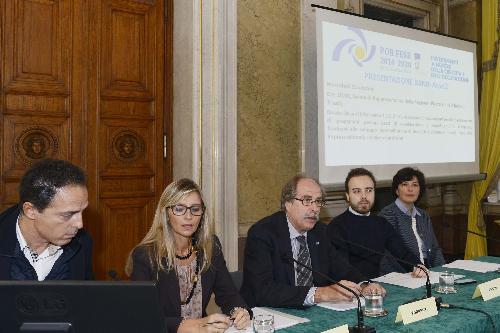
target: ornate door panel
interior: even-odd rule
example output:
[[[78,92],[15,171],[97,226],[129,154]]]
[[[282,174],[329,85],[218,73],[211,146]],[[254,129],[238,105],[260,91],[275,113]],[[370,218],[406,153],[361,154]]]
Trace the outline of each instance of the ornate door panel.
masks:
[[[72,129],[74,121],[81,122],[82,111],[73,112],[72,105],[75,101],[81,100],[81,90],[72,90],[72,78],[82,80],[78,75],[72,75],[72,63],[79,60],[74,48],[76,40],[82,38],[72,31],[73,22],[81,18],[78,6],[68,0],[64,1],[5,0],[0,3],[2,16],[1,75],[0,113],[1,131],[1,159],[0,210],[18,200],[18,183],[27,166],[39,159],[49,157],[73,160],[82,165],[82,159],[74,158],[72,144],[81,141],[81,128]],[[75,106],[76,111],[82,109]]]
[[[126,257],[131,248],[140,241],[149,228],[159,195],[164,187],[163,133],[164,85],[164,9],[161,1],[140,1],[103,0],[92,2],[91,12],[96,13],[90,17],[89,23],[94,29],[90,38],[96,45],[97,51],[89,56],[90,66],[89,114],[95,126],[91,130],[95,143],[88,148],[89,160],[95,158],[95,183],[91,190],[95,197],[97,218],[90,231],[95,235],[96,263],[98,268],[114,269],[122,276]],[[106,271],[98,271],[99,275],[104,275]]]
[[[94,239],[94,261],[97,278],[106,278],[107,272],[113,268],[122,278],[125,260],[131,248],[141,240],[150,226],[158,198],[171,176],[171,160],[163,157],[164,133],[171,137],[168,123],[170,108],[165,108],[165,59],[166,32],[171,33],[171,28],[166,30],[164,0],[0,0],[2,13],[2,76],[0,117],[2,133],[1,137],[0,190],[2,209],[17,201],[18,180],[27,167],[35,160],[46,157],[69,159],[87,170],[89,181],[89,206],[86,212],[85,227]]]

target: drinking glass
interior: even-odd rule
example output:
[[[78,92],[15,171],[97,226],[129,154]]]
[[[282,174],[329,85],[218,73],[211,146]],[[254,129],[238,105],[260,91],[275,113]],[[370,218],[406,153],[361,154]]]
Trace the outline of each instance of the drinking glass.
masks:
[[[383,316],[387,314],[387,311],[384,310],[383,303],[383,297],[379,291],[369,291],[371,292],[364,293],[365,303],[365,308],[364,313],[366,316],[370,316],[374,317]]]
[[[274,331],[274,319],[273,315],[267,314],[259,314],[254,316],[253,321],[253,332],[256,333],[273,333]]]
[[[456,293],[456,290],[454,286],[454,274],[451,272],[445,271],[440,274],[439,279],[439,286],[437,290],[438,292],[447,294],[450,293]]]

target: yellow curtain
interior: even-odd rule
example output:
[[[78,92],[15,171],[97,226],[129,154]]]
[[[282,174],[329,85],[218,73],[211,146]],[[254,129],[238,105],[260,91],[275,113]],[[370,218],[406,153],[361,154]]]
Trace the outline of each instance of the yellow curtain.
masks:
[[[498,27],[499,5],[498,0],[482,1],[482,27],[482,83],[479,124],[480,148],[480,170],[488,174],[486,180],[474,183],[472,190],[468,216],[468,229],[475,232],[486,234],[481,208],[481,202],[494,175],[500,159],[500,68],[497,64],[498,56]],[[465,254],[466,259],[487,254],[487,247],[485,238],[468,233]]]

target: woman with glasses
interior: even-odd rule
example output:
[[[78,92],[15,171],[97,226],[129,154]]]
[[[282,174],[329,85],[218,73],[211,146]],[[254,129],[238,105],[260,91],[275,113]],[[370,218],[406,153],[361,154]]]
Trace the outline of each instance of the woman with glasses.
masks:
[[[189,179],[182,179],[168,185],[161,196],[150,230],[145,237],[132,251],[127,261],[126,271],[132,280],[151,280],[156,281],[160,295],[160,299],[166,319],[168,332],[222,332],[232,325],[239,329],[247,327],[250,322],[250,313],[238,292],[228,272],[218,238],[215,236],[213,223],[207,216],[201,192],[197,184]],[[215,293],[215,300],[225,314],[214,314],[207,316],[206,309],[212,293]]]
[[[423,173],[417,169],[406,167],[397,172],[393,178],[392,189],[393,195],[397,198],[394,202],[383,208],[380,213],[394,228],[404,241],[407,248],[428,268],[446,264],[443,255],[435,236],[431,220],[429,214],[424,210],[415,206],[415,205],[425,192],[425,178]],[[404,271],[400,264],[386,255],[381,262],[381,274],[395,271],[402,272]]]

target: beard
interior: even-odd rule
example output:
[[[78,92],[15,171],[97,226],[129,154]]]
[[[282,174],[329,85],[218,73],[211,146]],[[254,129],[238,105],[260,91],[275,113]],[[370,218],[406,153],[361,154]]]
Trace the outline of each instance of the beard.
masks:
[[[355,205],[351,203],[351,208],[355,211],[361,214],[367,214],[371,209],[373,205],[373,203],[371,203],[368,201],[361,201]]]

